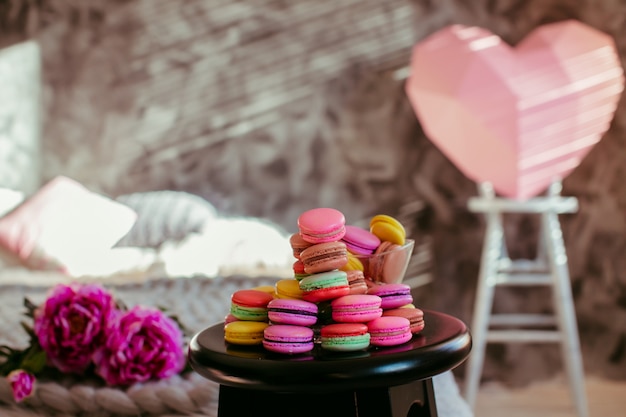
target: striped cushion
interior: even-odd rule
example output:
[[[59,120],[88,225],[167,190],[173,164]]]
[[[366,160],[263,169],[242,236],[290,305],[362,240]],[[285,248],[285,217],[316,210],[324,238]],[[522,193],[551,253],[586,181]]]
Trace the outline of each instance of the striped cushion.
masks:
[[[185,192],[164,190],[158,191],[133,193],[119,196],[116,200],[133,209],[138,215],[137,221],[127,235],[118,242],[116,246],[120,247],[125,246],[157,248],[166,241],[179,241],[191,233],[202,231],[206,223],[217,217],[216,209],[206,200],[199,196]]]

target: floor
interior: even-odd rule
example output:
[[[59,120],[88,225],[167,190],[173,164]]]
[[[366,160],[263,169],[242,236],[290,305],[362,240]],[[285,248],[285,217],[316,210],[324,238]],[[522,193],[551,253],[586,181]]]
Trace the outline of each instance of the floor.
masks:
[[[498,383],[487,383],[482,386],[478,394],[475,412],[475,417],[526,417],[530,416],[553,417],[577,417],[571,401],[565,378],[559,377],[553,380],[538,382],[524,388],[514,389],[509,389]],[[589,405],[589,417],[617,417],[626,416],[626,381],[611,381],[591,376],[586,379],[587,400]]]

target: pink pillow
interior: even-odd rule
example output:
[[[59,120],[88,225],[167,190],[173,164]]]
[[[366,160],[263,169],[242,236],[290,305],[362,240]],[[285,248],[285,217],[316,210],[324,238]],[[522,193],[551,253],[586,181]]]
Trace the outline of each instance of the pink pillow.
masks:
[[[15,209],[0,219],[0,245],[15,255],[28,266],[35,269],[52,269],[67,272],[72,261],[90,255],[108,250],[129,231],[135,222],[137,215],[132,209],[103,196],[90,191],[76,181],[60,175],[49,182]]]

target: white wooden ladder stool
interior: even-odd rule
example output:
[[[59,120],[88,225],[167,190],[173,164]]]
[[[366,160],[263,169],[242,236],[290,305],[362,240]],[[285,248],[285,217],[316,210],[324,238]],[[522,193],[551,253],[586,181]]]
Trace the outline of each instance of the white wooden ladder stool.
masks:
[[[471,198],[467,204],[470,211],[484,213],[486,217],[486,228],[471,330],[473,342],[472,352],[468,360],[465,379],[465,398],[473,409],[479,386],[487,343],[532,342],[557,342],[561,344],[563,361],[568,378],[571,395],[578,417],[588,417],[588,412],[584,380],[584,373],[567,260],[558,214],[575,212],[579,209],[576,197],[561,197],[561,182],[554,182],[548,189],[547,195],[520,201],[497,197],[490,183],[479,184],[480,197]],[[492,310],[495,287],[500,285],[517,286],[552,286],[554,314],[494,314]],[[540,215],[540,228],[536,260],[513,260],[509,258],[504,237],[502,213],[529,213]]]

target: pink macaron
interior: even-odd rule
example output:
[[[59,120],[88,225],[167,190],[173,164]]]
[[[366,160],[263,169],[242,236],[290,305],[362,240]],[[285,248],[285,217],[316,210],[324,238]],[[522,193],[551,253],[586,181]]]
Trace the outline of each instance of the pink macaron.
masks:
[[[332,317],[336,322],[351,323],[366,323],[382,316],[383,311],[381,307],[381,298],[374,295],[361,294],[357,295],[348,295],[334,299],[331,303],[332,313]]]
[[[412,334],[410,328],[410,324],[409,320],[403,317],[385,316],[373,320],[367,323],[369,334],[370,332],[370,343],[374,346],[396,346],[407,342],[412,339]]]
[[[263,347],[270,351],[285,354],[295,354],[308,352],[312,350],[314,346],[314,333],[312,329],[304,326],[288,325],[271,325],[265,328],[263,335]]]
[[[412,252],[407,250],[403,250],[403,246],[387,241],[383,241],[373,254],[375,255],[368,259],[368,277],[375,282],[380,282],[391,283],[398,282],[403,278]]]
[[[396,284],[383,284],[374,286],[368,289],[368,294],[379,296],[382,300],[381,308],[385,309],[398,308],[413,302],[413,298],[411,294],[411,288],[405,284],[398,283]]]
[[[345,225],[346,232],[342,239],[342,241],[346,244],[347,250],[356,255],[370,255],[378,248],[381,243],[379,238],[368,230],[352,225]]]
[[[294,299],[274,299],[268,303],[268,318],[272,324],[284,324],[306,326],[310,326],[316,323],[317,321],[318,308],[316,304],[307,301]]]
[[[232,322],[239,321],[239,319],[234,316],[230,313],[229,313],[225,316],[224,321],[224,326]]]
[[[304,212],[299,216],[297,222],[300,234],[305,241],[316,244],[321,243],[339,241],[345,234],[345,217],[342,212],[332,208],[315,208]]]

